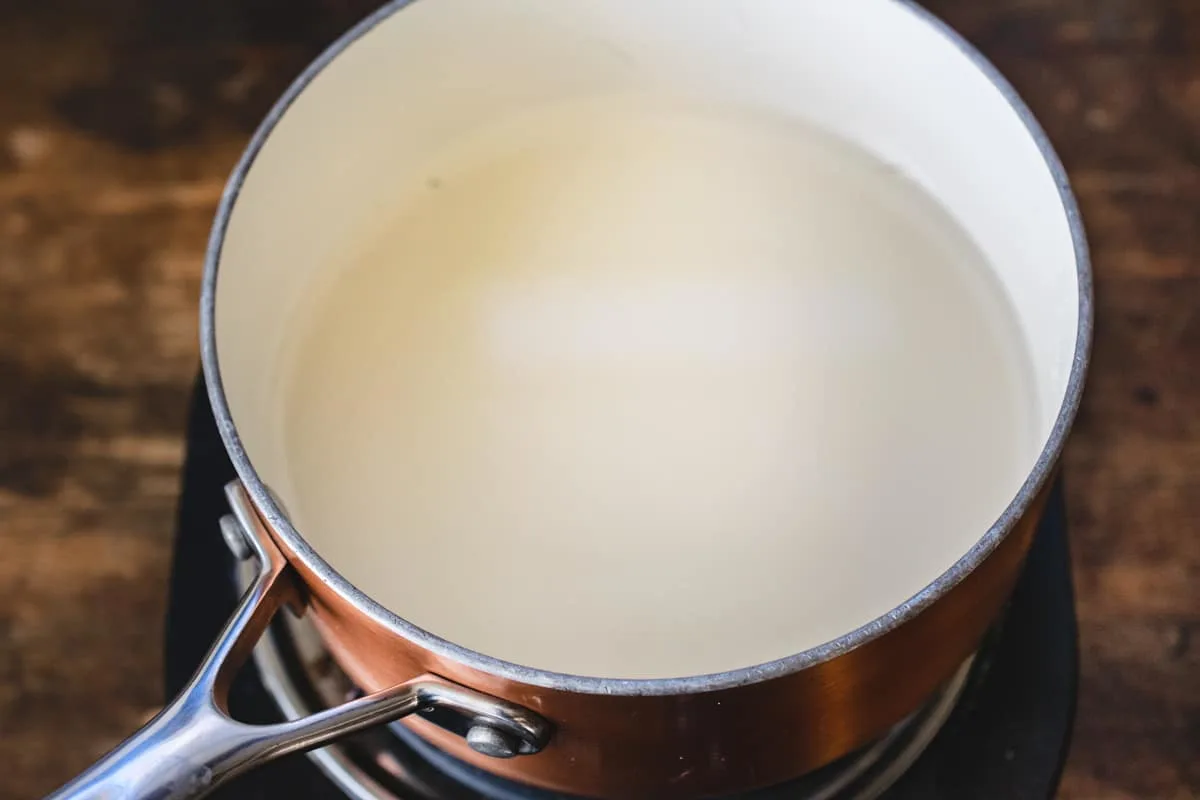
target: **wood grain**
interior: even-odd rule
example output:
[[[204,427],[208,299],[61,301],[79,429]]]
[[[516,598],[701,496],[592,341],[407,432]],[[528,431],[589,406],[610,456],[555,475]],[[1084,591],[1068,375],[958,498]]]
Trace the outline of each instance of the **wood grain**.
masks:
[[[187,391],[197,366],[196,301],[207,228],[224,178],[266,106],[314,53],[372,4],[367,0],[108,0],[45,0],[0,4],[0,766],[0,799],[41,797],[127,733],[160,703],[161,623]],[[1200,5],[1192,0],[932,0],[926,4],[983,49],[1026,97],[1062,154],[1078,192],[1094,248],[1098,324],[1091,384],[1066,461],[1083,655],[1079,716],[1061,795],[1069,800],[1200,799],[1200,249]]]

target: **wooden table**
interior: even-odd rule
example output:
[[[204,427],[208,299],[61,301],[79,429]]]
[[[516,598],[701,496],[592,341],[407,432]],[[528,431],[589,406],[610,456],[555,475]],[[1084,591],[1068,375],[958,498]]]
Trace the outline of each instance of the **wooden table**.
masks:
[[[266,106],[307,60],[369,5],[361,0],[44,0],[0,5],[0,798],[35,798],[67,778],[138,725],[160,704],[161,626],[186,397],[197,367],[197,298],[205,236],[224,178]],[[1066,460],[1083,655],[1078,724],[1061,796],[1079,800],[1200,798],[1200,3],[1196,0],[937,0],[929,4],[991,56],[1037,111],[1070,169],[1094,243],[1098,324],[1090,389]]]

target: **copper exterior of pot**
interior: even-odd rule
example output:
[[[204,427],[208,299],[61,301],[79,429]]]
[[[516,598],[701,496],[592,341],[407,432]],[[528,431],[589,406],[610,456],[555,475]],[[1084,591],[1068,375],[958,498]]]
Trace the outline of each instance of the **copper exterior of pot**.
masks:
[[[508,778],[559,791],[600,798],[689,798],[719,795],[782,783],[837,759],[878,736],[921,705],[977,647],[984,633],[997,617],[1018,576],[1048,493],[1044,488],[1029,511],[993,553],[967,577],[910,620],[851,651],[790,674],[715,691],[673,695],[620,695],[593,694],[543,687],[504,678],[437,655],[371,621],[354,604],[302,563],[281,538],[277,540],[309,590],[308,604],[325,641],[342,667],[364,690],[375,692],[429,672],[528,708],[551,720],[556,729],[548,747],[537,755],[500,761],[473,753],[464,740],[420,719],[408,722],[419,733],[459,759]]]
[[[202,347],[205,374],[218,426],[239,475],[264,524],[302,583],[315,622],[343,669],[367,691],[375,691],[429,674],[514,703],[547,718],[555,730],[542,752],[505,761],[478,755],[459,737],[420,719],[406,720],[420,734],[462,760],[504,777],[578,795],[611,798],[682,798],[720,795],[783,782],[827,763],[871,740],[920,706],[977,647],[985,631],[996,620],[1020,571],[1081,396],[1091,337],[1091,274],[1085,236],[1064,170],[1031,113],[995,69],[955,33],[908,0],[898,0],[962,49],[1005,95],[1039,147],[1058,186],[1074,240],[1079,300],[1079,320],[1074,363],[1063,404],[1048,442],[1022,489],[1000,518],[959,561],[925,589],[888,614],[826,645],[768,664],[722,674],[670,680],[628,681],[569,676],[516,666],[463,648],[420,630],[360,592],[323,560],[294,528],[250,462],[230,415],[217,358],[215,330],[217,274],[224,235],[241,185],[257,153],[289,105],[318,72],[357,39],[410,1],[394,0],[350,32],[307,70],[268,116],[235,171],[219,209],[210,244],[201,309]]]

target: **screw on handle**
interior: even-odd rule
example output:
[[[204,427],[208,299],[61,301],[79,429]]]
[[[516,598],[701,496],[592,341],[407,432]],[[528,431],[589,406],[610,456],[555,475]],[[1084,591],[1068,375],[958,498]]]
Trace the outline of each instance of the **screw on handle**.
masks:
[[[202,664],[182,693],[148,724],[80,776],[50,796],[47,800],[186,800],[203,797],[229,779],[280,756],[316,748],[348,734],[429,708],[447,708],[476,721],[471,730],[490,731],[495,735],[474,734],[484,749],[471,742],[478,751],[504,758],[504,742],[513,754],[539,752],[549,737],[549,725],[541,717],[513,704],[428,676],[296,720],[270,725],[249,725],[230,718],[226,704],[229,683],[283,602],[294,597],[291,572],[281,553],[272,544],[240,484],[235,483],[226,489],[235,516],[221,520],[222,533],[236,556],[257,558],[259,572]]]

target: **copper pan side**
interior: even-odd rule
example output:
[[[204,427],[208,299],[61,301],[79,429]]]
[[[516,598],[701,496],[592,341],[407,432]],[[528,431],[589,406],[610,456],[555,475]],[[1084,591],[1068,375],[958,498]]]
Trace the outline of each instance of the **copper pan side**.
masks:
[[[210,242],[201,307],[201,344],[206,381],[220,432],[242,483],[263,524],[299,580],[315,622],[343,670],[367,692],[378,692],[428,674],[515,704],[547,718],[555,731],[542,751],[506,761],[478,755],[461,738],[418,718],[404,723],[461,760],[510,779],[576,795],[624,800],[714,797],[785,782],[821,766],[870,741],[923,704],[977,647],[986,630],[996,621],[1020,571],[1044,507],[1055,470],[1082,395],[1092,329],[1091,272],[1083,226],[1063,168],[1041,128],[1011,86],[968,44],[910,0],[896,0],[953,42],[1002,93],[1042,156],[1059,194],[1073,245],[1078,297],[1078,324],[1069,379],[1051,431],[1024,484],[1002,515],[954,565],[913,598],[877,620],[826,645],[769,664],[719,675],[660,681],[626,681],[559,675],[501,662],[420,630],[354,588],[305,541],[270,493],[244,448],[226,398],[216,344],[216,295],[221,250],[238,195],[255,158],[288,107],[310,81],[356,39],[409,2],[393,0],[315,61],[270,113],[235,170],[219,209]]]
[[[365,691],[372,692],[430,673],[531,709],[548,718],[556,729],[552,741],[540,754],[504,761],[477,755],[460,738],[418,718],[406,724],[451,754],[492,773],[552,790],[600,798],[692,798],[726,794],[781,783],[819,767],[864,745],[920,706],[976,648],[987,628],[996,620],[1018,576],[1048,494],[1048,483],[1001,544],[973,571],[913,618],[854,649],[796,672],[720,690],[670,695],[595,694],[538,686],[498,676],[439,655],[377,623],[295,557],[282,537],[272,535],[303,581],[314,620],[339,664]]]

